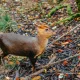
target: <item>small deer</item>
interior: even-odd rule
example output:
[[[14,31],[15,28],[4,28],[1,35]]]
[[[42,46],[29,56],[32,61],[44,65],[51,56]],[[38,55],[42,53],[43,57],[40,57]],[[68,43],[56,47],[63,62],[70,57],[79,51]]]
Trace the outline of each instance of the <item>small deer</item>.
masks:
[[[2,55],[2,59],[3,58],[9,54],[12,54],[18,56],[25,56],[29,57],[30,60],[32,64],[32,70],[35,71],[35,64],[38,56],[42,54],[43,54],[44,51],[48,43],[48,39],[53,35],[56,33],[54,32],[50,29],[48,25],[44,24],[41,24],[36,26],[37,32],[38,32],[36,37],[27,36],[19,35],[21,34],[9,33],[1,33],[0,36],[0,48],[2,49],[3,53],[4,54],[0,55],[1,57]]]

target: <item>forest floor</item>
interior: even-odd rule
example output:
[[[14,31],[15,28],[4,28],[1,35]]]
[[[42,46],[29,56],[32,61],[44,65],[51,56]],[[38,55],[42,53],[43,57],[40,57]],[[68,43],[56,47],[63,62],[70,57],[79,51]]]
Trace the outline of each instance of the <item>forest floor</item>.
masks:
[[[34,23],[39,21],[42,22],[46,23],[51,27],[57,32],[55,36],[52,36],[49,40],[48,46],[43,55],[41,55],[38,59],[36,63],[36,69],[39,70],[38,68],[47,64],[54,56],[55,54],[56,58],[54,61],[55,62],[69,57],[73,55],[80,54],[80,27],[77,28],[73,31],[63,37],[59,40],[52,44],[49,43],[55,42],[53,41],[57,39],[61,36],[67,32],[68,32],[76,26],[80,24],[80,18],[76,18],[70,21],[63,23],[62,21],[60,24],[56,25],[53,24],[58,21],[68,17],[68,15],[66,11],[66,8],[63,8],[57,11],[49,18],[46,17],[46,16],[50,11],[53,8],[55,8],[55,4],[54,6],[47,3],[48,2],[41,3],[43,4],[39,3],[40,4],[35,3],[36,6],[32,7],[31,8],[23,6],[22,2],[18,1],[14,1],[12,2],[6,2],[0,3],[0,8],[4,10],[4,11],[7,10],[7,12],[11,17],[11,19],[17,23],[15,28],[14,26],[13,29],[14,30],[7,30],[10,32],[14,32],[18,33],[22,35],[29,36],[36,36],[36,31]],[[80,56],[78,56],[71,59],[65,60],[57,64],[51,66],[44,72],[39,74],[33,78],[31,79],[34,80],[62,80],[60,79],[67,80],[80,80]],[[17,57],[12,55],[8,55],[10,56],[5,57],[5,68],[4,66],[0,66],[0,80],[18,80],[17,78],[19,74],[19,77],[24,77],[29,76],[32,72],[31,68],[31,64],[28,58],[22,57]],[[77,10],[76,10],[77,8],[75,8],[75,12],[74,12],[75,14]],[[5,79],[3,79],[4,77],[4,75],[9,77],[5,77]],[[22,80],[29,80],[27,79],[19,79]]]

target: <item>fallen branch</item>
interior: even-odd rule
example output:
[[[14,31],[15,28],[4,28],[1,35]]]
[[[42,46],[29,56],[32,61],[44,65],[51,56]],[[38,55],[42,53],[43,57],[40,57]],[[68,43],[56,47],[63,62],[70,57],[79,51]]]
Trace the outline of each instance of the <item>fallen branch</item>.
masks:
[[[65,7],[67,7],[67,11],[68,15],[72,15],[73,13],[70,5],[68,4],[61,4],[52,9],[51,10],[48,14],[47,17],[51,17],[56,11]]]
[[[61,36],[57,39],[55,40],[51,43],[49,45],[53,44],[58,41],[63,37],[73,31],[77,28],[80,27],[80,24],[79,24],[73,28],[69,31],[68,31]],[[47,48],[48,48],[48,47],[47,46]]]
[[[45,69],[49,68],[51,66],[59,63],[65,60],[71,59],[75,57],[80,56],[80,52],[79,54],[76,54],[64,59],[51,63],[46,65],[41,68],[44,68],[36,72],[31,74],[28,76],[27,77],[33,77],[45,71]],[[25,80],[26,80],[26,78],[25,76]]]
[[[80,13],[75,13],[77,14],[74,14],[70,16],[69,17],[56,22],[55,24],[60,24],[62,21],[63,23],[71,20],[75,18],[80,17]]]
[[[61,5],[57,6],[54,8],[48,13],[47,17],[51,17],[56,11],[64,7],[64,5],[59,4]]]
[[[80,53],[76,54],[64,59],[51,63],[44,66],[41,68],[47,68],[52,65],[54,65],[61,62],[65,60],[71,59],[80,55]]]
[[[48,64],[52,63],[56,58],[56,55],[53,55],[53,57],[49,62]]]
[[[46,17],[50,17],[58,10],[62,8],[67,7],[67,12],[69,16],[69,17],[66,18],[61,20],[54,23],[53,24],[53,25],[60,24],[62,21],[63,23],[71,20],[75,18],[80,17],[80,13],[73,14],[71,7],[69,4],[61,4],[52,9],[51,10],[48,14],[47,16],[46,14]]]

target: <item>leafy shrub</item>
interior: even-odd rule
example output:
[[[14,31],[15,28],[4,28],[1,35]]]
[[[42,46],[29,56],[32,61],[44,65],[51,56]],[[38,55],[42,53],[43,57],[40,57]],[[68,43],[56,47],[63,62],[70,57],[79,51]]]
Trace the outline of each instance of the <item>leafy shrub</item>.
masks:
[[[18,30],[17,29],[17,23],[13,20],[11,18],[8,12],[7,13],[5,9],[4,11],[1,7],[0,10],[0,31],[6,32],[10,31],[9,32]]]

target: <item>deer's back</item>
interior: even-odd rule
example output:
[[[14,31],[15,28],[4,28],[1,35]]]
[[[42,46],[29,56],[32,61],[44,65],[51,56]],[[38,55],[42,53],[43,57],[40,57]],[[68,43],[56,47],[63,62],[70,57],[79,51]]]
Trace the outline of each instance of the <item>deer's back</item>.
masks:
[[[38,45],[37,38],[35,37],[23,36],[18,34],[10,33],[4,33],[6,34],[2,34],[2,36],[0,40],[1,40],[1,47],[3,51],[7,51],[7,53],[21,56],[27,56],[31,55],[31,53],[37,54],[39,48]]]

